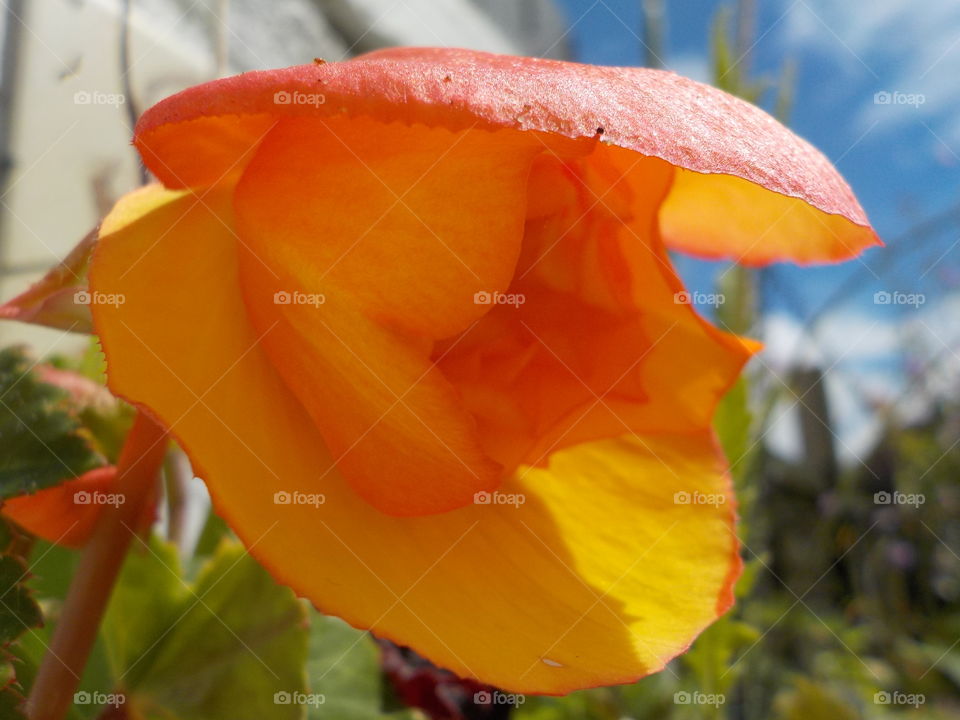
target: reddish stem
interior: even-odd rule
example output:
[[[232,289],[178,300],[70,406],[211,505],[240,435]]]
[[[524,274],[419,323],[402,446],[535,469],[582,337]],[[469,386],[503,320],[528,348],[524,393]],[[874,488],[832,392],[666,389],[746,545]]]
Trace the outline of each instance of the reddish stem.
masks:
[[[156,488],[167,445],[164,430],[142,413],[138,413],[120,455],[116,491],[126,499],[122,504],[105,506],[98,519],[93,533],[84,548],[47,653],[42,661],[25,708],[29,720],[62,720],[67,713],[95,639],[115,581],[135,531],[140,525],[144,511]]]

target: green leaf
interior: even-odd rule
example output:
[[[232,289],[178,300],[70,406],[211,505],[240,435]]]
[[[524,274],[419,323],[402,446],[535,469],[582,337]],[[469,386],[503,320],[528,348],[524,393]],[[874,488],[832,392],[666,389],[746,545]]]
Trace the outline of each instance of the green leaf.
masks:
[[[125,562],[101,629],[112,676],[122,680],[125,686],[136,687],[140,684],[147,669],[149,657],[143,654],[153,642],[163,638],[165,632],[176,623],[178,615],[182,613],[191,590],[183,577],[183,573],[175,547],[152,537],[148,549],[135,542]]]
[[[711,41],[712,61],[714,72],[713,84],[718,87],[728,92],[735,92],[739,84],[739,79],[738,65],[730,39],[730,26],[732,19],[732,10],[726,6],[721,6],[716,13],[711,28]]]
[[[765,80],[754,81],[749,78],[746,66],[752,47],[739,47],[736,38],[737,33],[734,24],[734,13],[732,8],[723,4],[716,13],[710,31],[710,48],[714,75],[713,84],[724,91],[738,96],[756,105],[771,84]]]
[[[223,542],[192,584],[183,579],[174,547],[153,539],[148,550],[141,548],[129,554],[102,627],[117,687],[126,694],[128,702],[144,720],[207,720],[211,718],[301,720],[304,708],[298,704],[276,704],[275,698],[279,692],[299,697],[306,693],[304,667],[306,660],[308,633],[305,607],[289,589],[278,585],[236,542]]]
[[[747,381],[741,377],[719,403],[714,418],[714,425],[725,454],[731,464],[731,471],[736,483],[745,476],[755,449],[750,447],[750,432],[753,418],[749,408]]]
[[[0,557],[0,720],[21,720],[24,716],[19,709],[22,699],[16,672],[8,646],[29,629],[39,627],[44,623],[39,606],[23,582],[29,573],[22,559],[5,554]],[[10,530],[4,521],[0,519],[0,551],[5,551],[9,548],[11,540]]]
[[[788,124],[793,107],[794,97],[796,93],[797,77],[797,63],[793,60],[787,60],[783,68],[780,79],[777,85],[776,103],[774,108],[773,115],[783,124]]]
[[[343,720],[369,720],[386,717],[381,710],[383,683],[379,661],[379,651],[373,639],[368,633],[355,629],[338,619],[311,612],[310,647],[307,674],[311,693],[321,695],[325,701],[308,709],[309,719],[336,718]]]
[[[30,362],[20,348],[8,348],[0,351],[0,499],[35,492],[75,477],[99,465],[99,459],[81,434],[79,422],[69,408],[68,393],[52,385],[42,382],[32,373]]]
[[[93,449],[113,464],[117,461],[127,435],[131,428],[135,412],[133,407],[112,397],[106,387],[106,360],[97,338],[91,336],[82,355],[70,354],[55,354],[46,359],[53,367],[78,375],[77,382],[89,381],[102,387],[104,393],[99,397],[91,396],[87,401],[75,405],[76,414],[90,441]]]
[[[46,653],[62,607],[62,603],[76,569],[78,553],[37,539],[33,544],[29,559],[31,576],[28,582],[45,617],[45,625],[25,633],[11,647],[12,654],[16,656],[15,667],[18,681],[22,686],[25,695],[32,686],[39,666]],[[77,692],[102,693],[113,687],[112,675],[108,669],[102,641],[98,640],[89,656]],[[100,715],[100,708],[92,704],[74,704],[69,709],[65,720],[93,720]],[[0,720],[6,720],[1,712]]]
[[[102,350],[99,339],[94,336],[90,338],[80,358],[76,360],[74,369],[84,376],[102,385],[106,385],[106,357]]]
[[[17,558],[6,555],[0,558],[0,645],[4,646],[10,643],[28,629],[42,625],[42,615],[39,608],[23,582],[27,575],[27,570],[23,562]]]
[[[726,694],[745,669],[744,665],[736,662],[736,658],[749,648],[761,637],[761,633],[754,627],[728,614],[717,620],[696,639],[691,649],[683,656],[683,661],[692,671],[697,683],[689,689],[712,694]]]
[[[225,521],[211,508],[208,513],[207,519],[203,528],[195,550],[195,555],[203,557],[208,556],[214,553],[216,549],[224,539],[231,536],[231,532]]]
[[[780,694],[776,701],[777,717],[786,720],[806,720],[810,718],[829,718],[833,720],[858,720],[861,716],[857,709],[845,701],[832,690],[805,678],[799,677],[795,681],[793,690]]]
[[[26,717],[19,708],[22,700],[16,693],[5,688],[0,694],[0,720],[25,720]]]
[[[732,469],[738,492],[747,472],[753,449],[750,444],[750,432],[753,420],[749,407],[749,393],[747,380],[741,377],[730,391],[723,397],[717,409],[714,423],[724,451],[732,465]],[[718,284],[718,293],[727,300],[717,310],[717,321],[724,330],[741,335],[749,333],[756,320],[756,279],[751,270],[733,265],[724,272]]]

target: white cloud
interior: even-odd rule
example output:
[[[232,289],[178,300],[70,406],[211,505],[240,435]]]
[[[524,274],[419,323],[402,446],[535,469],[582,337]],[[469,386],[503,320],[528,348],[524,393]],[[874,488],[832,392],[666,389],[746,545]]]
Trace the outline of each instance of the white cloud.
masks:
[[[880,131],[893,130],[905,123],[925,122],[947,144],[960,143],[960,116],[955,112],[960,103],[960,84],[956,80],[960,64],[960,4],[954,0],[924,0],[922,6],[897,0],[871,0],[867,2],[837,2],[833,0],[780,0],[785,14],[777,29],[787,48],[814,49],[836,59],[838,65],[848,77],[861,77],[864,83],[856,88],[864,93],[859,121],[863,131],[874,126]],[[874,93],[879,91],[923,97],[920,106],[906,101],[875,104]]]
[[[680,53],[669,58],[669,69],[683,76],[705,83],[713,83],[713,72],[711,68],[711,62],[706,54],[690,52],[688,53]]]
[[[773,368],[784,370],[790,367],[830,366],[842,358],[842,364],[848,364],[861,360],[872,360],[882,357],[891,357],[897,353],[900,345],[899,332],[896,324],[880,320],[875,316],[857,312],[837,312],[827,316],[812,330],[802,325],[792,316],[780,313],[771,314],[765,318],[762,330],[765,346],[764,361]]]
[[[954,320],[960,313],[960,295],[953,294],[893,318],[859,312],[837,312],[825,317],[812,332],[789,315],[773,313],[764,320],[761,335],[767,347],[759,360],[775,387],[786,381],[790,369],[796,367],[816,367],[829,369],[824,382],[839,460],[846,465],[857,464],[873,449],[882,429],[880,408],[894,404],[896,418],[902,423],[924,418],[934,398],[957,395],[960,388],[960,326]],[[802,455],[797,399],[786,395],[775,407],[765,441],[771,450],[785,459],[796,460]],[[911,365],[906,358],[917,358],[917,370],[913,376],[903,369]]]

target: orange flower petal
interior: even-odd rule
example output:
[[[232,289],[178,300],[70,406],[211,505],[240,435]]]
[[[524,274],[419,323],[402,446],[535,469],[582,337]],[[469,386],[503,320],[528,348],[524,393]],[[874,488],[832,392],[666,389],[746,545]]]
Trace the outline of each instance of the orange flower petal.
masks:
[[[665,241],[671,248],[707,258],[730,259],[744,265],[763,265],[779,261],[791,261],[802,264],[843,261],[858,254],[863,248],[880,243],[869,227],[850,222],[844,215],[827,213],[801,199],[767,191],[762,187],[732,175],[707,175],[678,168],[671,192],[660,210],[660,227]]]
[[[438,365],[464,396],[464,404],[477,416],[483,444],[493,458],[511,470],[520,463],[543,464],[555,449],[629,433],[701,431],[709,427],[717,401],[733,383],[753,349],[740,339],[717,331],[677,296],[684,288],[676,276],[657,232],[657,211],[672,182],[673,170],[666,162],[596,143],[589,154],[563,160],[548,154],[537,159],[528,191],[530,201],[523,251],[509,294],[518,303],[499,305],[467,332],[440,344],[435,352]]]
[[[86,285],[87,267],[97,235],[95,229],[82,239],[59,264],[50,269],[42,278],[18,296],[0,305],[0,317],[69,331],[87,333],[92,332]]]
[[[831,261],[854,255],[879,241],[847,184],[822,154],[758,108],[714,88],[666,72],[648,69],[600,67],[548,60],[510,57],[466,50],[402,48],[382,51],[350,61],[249,73],[191,88],[148,109],[138,124],[135,141],[149,166],[168,187],[186,187],[231,172],[264,130],[258,120],[245,136],[232,131],[221,145],[209,124],[237,125],[236,117],[331,116],[341,114],[432,125],[456,131],[471,127],[534,130],[570,138],[602,136],[604,142],[665,160],[681,170],[664,214],[664,239],[671,247],[713,257],[731,257],[751,264],[774,260]],[[200,128],[184,123],[202,117],[207,124]],[[171,141],[170,125],[177,125],[176,142]]]
[[[504,470],[481,451],[474,421],[430,357],[434,341],[462,331],[489,310],[474,295],[506,290],[513,274],[523,232],[529,160],[544,147],[533,138],[519,133],[461,132],[342,118],[328,121],[307,119],[281,121],[263,142],[236,191],[235,204],[242,247],[241,280],[250,314],[275,367],[309,412],[343,474],[363,497],[387,514],[408,515],[449,510],[470,503],[475,492],[495,488]]]
[[[201,116],[156,128],[149,145],[137,145],[146,165],[171,188],[200,187],[235,184],[248,164],[253,158],[260,143],[277,123],[277,118],[269,114],[245,114],[209,117]],[[185,148],[183,140],[185,135],[190,137],[189,149]]]
[[[235,238],[222,221],[230,219],[229,198],[215,193],[199,196],[150,188],[124,200],[106,223],[91,273],[94,285],[126,294],[124,306],[94,306],[94,319],[110,363],[110,388],[150,410],[180,439],[209,486],[217,508],[260,561],[280,579],[330,613],[416,649],[443,666],[521,692],[561,693],[587,686],[630,681],[660,668],[731,603],[731,586],[739,571],[729,484],[710,434],[653,435],[583,446],[554,454],[549,468],[522,472],[502,486],[492,501],[446,513],[412,518],[386,517],[358,496],[335,469],[319,479],[334,463],[309,416],[274,369],[257,330],[244,320]],[[136,220],[131,210],[153,208]]]
[[[89,537],[104,506],[100,499],[112,494],[116,479],[116,467],[108,466],[89,471],[76,478],[32,494],[13,498],[4,502],[2,508],[3,514],[31,533],[50,542],[73,548],[80,548]]]

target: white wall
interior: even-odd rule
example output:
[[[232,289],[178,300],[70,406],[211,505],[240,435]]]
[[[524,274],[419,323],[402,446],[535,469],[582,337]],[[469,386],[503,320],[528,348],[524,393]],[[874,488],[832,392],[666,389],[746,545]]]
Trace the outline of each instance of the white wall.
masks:
[[[157,0],[132,0],[129,75],[132,97],[125,97],[119,57],[120,0],[29,0],[21,17],[11,21],[19,28],[12,138],[8,152],[14,163],[5,192],[0,197],[0,298],[7,300],[28,287],[89,231],[117,197],[139,184],[135,154],[130,144],[130,103],[141,109],[180,89],[227,72],[305,63],[318,56],[333,60],[385,45],[448,45],[524,54],[563,53],[563,24],[549,0],[427,0]],[[0,343],[29,342],[40,355],[77,348],[85,338],[9,322],[0,322]],[[226,69],[218,59],[226,47]]]

